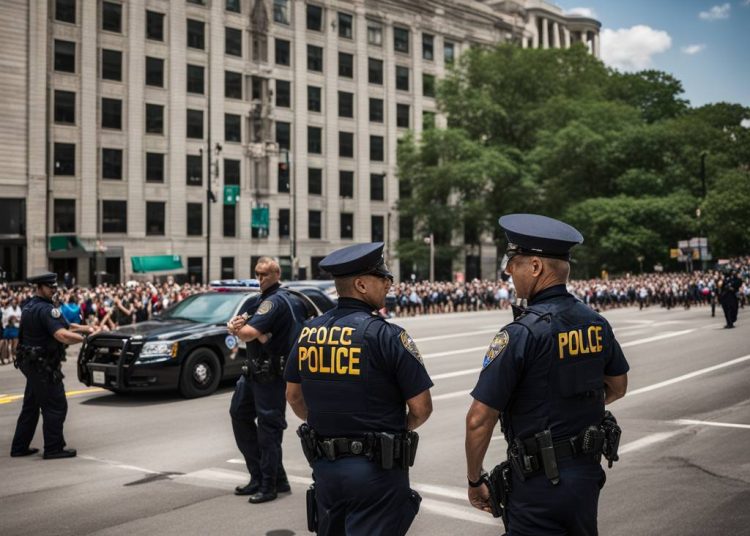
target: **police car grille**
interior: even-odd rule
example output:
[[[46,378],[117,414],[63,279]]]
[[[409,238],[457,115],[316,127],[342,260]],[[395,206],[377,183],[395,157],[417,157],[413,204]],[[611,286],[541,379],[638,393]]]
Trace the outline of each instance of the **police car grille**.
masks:
[[[126,342],[126,340],[120,339],[98,339],[91,342],[88,348],[90,362],[104,364],[117,364],[119,360]]]

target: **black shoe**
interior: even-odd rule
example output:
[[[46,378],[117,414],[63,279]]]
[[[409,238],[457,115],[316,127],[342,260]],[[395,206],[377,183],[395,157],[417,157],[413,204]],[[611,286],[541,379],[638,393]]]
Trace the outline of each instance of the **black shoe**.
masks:
[[[276,492],[279,493],[286,493],[291,492],[291,490],[290,483],[286,479],[282,481],[278,481],[276,487]]]
[[[268,502],[276,499],[278,495],[276,491],[259,491],[249,497],[248,502],[254,504],[258,504]]]
[[[248,495],[254,495],[259,491],[260,487],[260,483],[251,479],[247,485],[243,486],[237,486],[234,491],[235,495],[241,495],[239,496]]]
[[[63,449],[58,451],[47,453],[46,451],[43,456],[44,459],[54,459],[71,458],[77,456],[77,451],[74,449]]]
[[[11,452],[10,456],[13,457],[20,457],[27,456],[35,454],[39,452],[39,449],[35,448],[25,448],[27,449],[21,451],[15,452]]]

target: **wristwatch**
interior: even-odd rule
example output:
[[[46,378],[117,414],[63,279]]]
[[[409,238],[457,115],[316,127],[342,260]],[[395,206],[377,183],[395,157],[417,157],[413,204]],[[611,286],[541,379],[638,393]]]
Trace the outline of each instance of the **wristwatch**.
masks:
[[[482,469],[479,479],[475,481],[473,481],[467,477],[469,487],[475,488],[479,487],[483,484],[486,484],[488,481],[488,474],[483,470]]]

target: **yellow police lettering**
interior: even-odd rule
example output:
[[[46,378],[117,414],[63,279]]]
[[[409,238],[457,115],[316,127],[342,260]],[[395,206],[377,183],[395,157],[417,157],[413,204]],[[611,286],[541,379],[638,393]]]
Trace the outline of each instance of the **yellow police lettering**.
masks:
[[[300,333],[300,335],[298,339],[298,343],[302,342],[302,341],[305,337],[309,335],[310,331],[310,328],[308,327],[303,327],[303,328]]]
[[[318,347],[308,347],[308,354],[309,358],[308,363],[308,370],[313,373],[318,372]],[[313,362],[313,355],[314,357],[314,365]]]
[[[303,362],[307,360],[308,358],[308,348],[301,345],[298,349],[298,369],[301,371],[303,367]]]
[[[333,348],[336,354],[336,374],[341,375],[347,375],[349,366],[342,365],[342,357],[348,361],[349,361],[349,349],[344,347]]]
[[[565,358],[564,351],[565,347],[568,343],[568,333],[562,332],[558,334],[559,357],[561,359]]]
[[[347,346],[351,345],[351,339],[354,328],[348,327],[344,327],[341,329],[340,344]]]
[[[328,334],[327,328],[326,327],[322,327],[320,328],[319,328],[316,334],[316,343],[320,344],[324,344],[326,342],[326,338]]]
[[[341,331],[341,328],[337,326],[332,326],[330,329],[327,343],[330,345],[336,344],[340,343],[338,339],[334,339],[334,333],[337,331]]]
[[[565,332],[558,333],[558,355],[560,359],[588,354],[598,353],[603,351],[602,334],[603,326],[592,325],[587,327]]]
[[[360,361],[359,355],[361,352],[361,348],[354,347],[350,349],[349,354],[349,375],[360,375],[360,371],[359,367]]]

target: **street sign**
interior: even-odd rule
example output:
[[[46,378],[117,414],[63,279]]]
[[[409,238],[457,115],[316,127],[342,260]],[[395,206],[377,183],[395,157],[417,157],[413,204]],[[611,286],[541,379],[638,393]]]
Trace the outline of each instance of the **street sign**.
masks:
[[[239,185],[224,185],[224,205],[236,205],[239,200],[240,194],[240,189]]]
[[[681,250],[678,248],[671,248],[670,251],[670,258],[675,259],[679,257],[681,253]]]
[[[251,228],[262,230],[267,232],[269,228],[269,206],[253,207],[252,209],[251,220]]]

